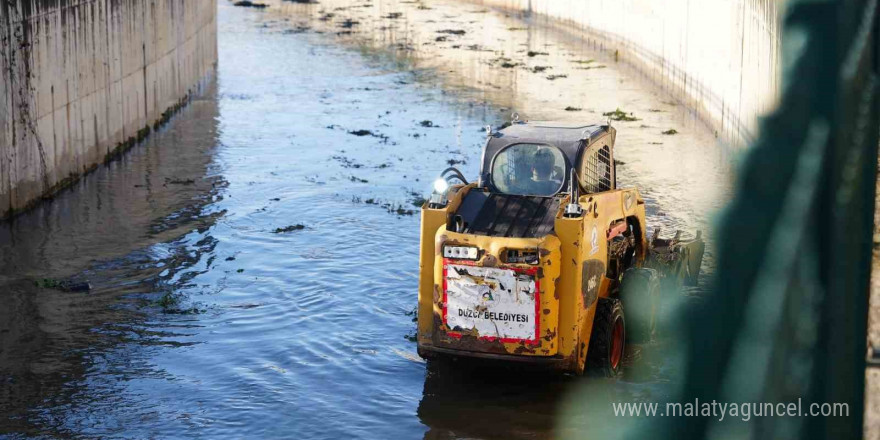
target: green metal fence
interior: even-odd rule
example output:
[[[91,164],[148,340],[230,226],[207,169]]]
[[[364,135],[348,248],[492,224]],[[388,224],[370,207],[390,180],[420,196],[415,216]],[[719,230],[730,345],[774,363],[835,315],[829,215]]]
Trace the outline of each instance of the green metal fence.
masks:
[[[784,84],[779,108],[762,122],[761,136],[742,163],[734,198],[724,213],[719,230],[718,265],[713,293],[698,307],[687,311],[690,342],[686,351],[686,382],[680,401],[771,402],[801,402],[805,412],[809,403],[848,403],[849,417],[758,417],[748,423],[704,417],[664,419],[667,438],[861,438],[864,406],[866,335],[880,108],[878,96],[878,0],[791,0],[786,7],[782,40]]]

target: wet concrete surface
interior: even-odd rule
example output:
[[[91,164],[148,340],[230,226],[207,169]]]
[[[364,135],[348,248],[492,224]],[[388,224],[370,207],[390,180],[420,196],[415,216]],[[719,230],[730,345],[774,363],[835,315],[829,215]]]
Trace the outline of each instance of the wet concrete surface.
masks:
[[[648,200],[649,224],[667,229],[705,230],[713,210],[723,204],[729,179],[728,154],[687,112],[634,74],[615,65],[613,54],[530,20],[451,1],[351,3],[325,0],[318,4],[268,2],[268,8],[238,8],[223,0],[219,6],[220,59],[216,81],[165,127],[118,161],[90,175],[51,202],[0,226],[0,433],[18,437],[56,437],[539,438],[594,435],[620,428],[613,420],[599,423],[582,413],[608,415],[607,401],[654,401],[672,393],[681,371],[669,353],[675,339],[670,333],[650,345],[630,347],[623,378],[582,380],[465,362],[427,366],[416,356],[413,336],[418,269],[418,199],[427,196],[435,174],[454,162],[469,176],[476,176],[486,124],[501,125],[514,110],[527,119],[605,120],[602,114],[618,108],[640,120],[616,122],[619,185],[637,185]],[[91,283],[90,292],[71,292],[45,287],[56,280]],[[711,249],[704,268],[712,269]]]

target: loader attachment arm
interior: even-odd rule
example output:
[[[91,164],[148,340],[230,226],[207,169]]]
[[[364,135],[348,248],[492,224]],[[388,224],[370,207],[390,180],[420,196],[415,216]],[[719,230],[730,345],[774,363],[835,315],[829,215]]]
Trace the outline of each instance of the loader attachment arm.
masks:
[[[649,243],[649,254],[645,266],[658,270],[664,289],[677,289],[683,285],[690,286],[695,286],[698,282],[703,255],[705,250],[705,244],[703,240],[701,231],[697,231],[696,237],[688,240],[681,240],[682,231],[677,231],[674,237],[670,239],[659,238],[660,231],[658,227]]]

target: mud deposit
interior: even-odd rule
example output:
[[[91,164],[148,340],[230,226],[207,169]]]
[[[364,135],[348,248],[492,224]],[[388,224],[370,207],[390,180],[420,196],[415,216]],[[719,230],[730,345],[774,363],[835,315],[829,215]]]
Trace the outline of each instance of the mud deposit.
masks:
[[[659,400],[673,391],[680,371],[667,353],[674,337],[629,349],[627,373],[620,380],[579,380],[463,362],[426,368],[409,337],[413,334],[418,268],[418,209],[436,173],[453,163],[475,177],[487,123],[500,126],[515,110],[525,119],[603,119],[617,111],[619,184],[639,186],[648,201],[649,223],[669,231],[705,229],[711,211],[723,203],[727,185],[725,150],[681,107],[614,62],[613,54],[525,19],[454,2],[272,2],[265,8],[242,8],[224,0],[219,4],[220,56],[216,84],[159,131],[120,160],[93,173],[52,201],[0,227],[0,414],[0,433],[16,437],[395,438],[541,438],[584,435],[619,429],[606,402]],[[583,414],[604,415],[604,422],[593,420]],[[90,290],[66,288],[88,282]]]

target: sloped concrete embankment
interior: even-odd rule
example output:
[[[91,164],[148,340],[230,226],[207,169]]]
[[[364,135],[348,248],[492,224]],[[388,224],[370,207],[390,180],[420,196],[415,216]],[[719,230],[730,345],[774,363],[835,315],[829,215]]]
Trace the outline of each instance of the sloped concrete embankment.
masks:
[[[7,217],[66,186],[101,163],[112,159],[168,119],[203,82],[213,70],[217,59],[216,0],[13,0],[0,3],[0,169],[0,218]]]
[[[620,61],[627,63],[690,109],[711,128],[723,143],[734,148],[745,146],[756,137],[758,117],[771,110],[777,102],[780,72],[780,19],[782,2],[775,0],[672,0],[660,2],[648,0],[467,0],[472,3],[532,15],[535,19],[552,21],[591,43],[598,49],[608,51]]]

